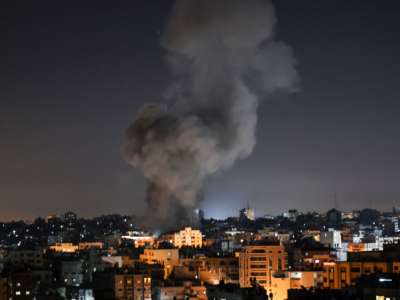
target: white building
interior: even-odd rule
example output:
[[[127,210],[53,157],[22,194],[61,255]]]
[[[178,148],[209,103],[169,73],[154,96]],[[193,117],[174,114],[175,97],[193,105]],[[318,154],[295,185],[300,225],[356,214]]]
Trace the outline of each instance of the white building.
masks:
[[[320,234],[320,243],[321,243],[326,246],[328,246],[337,250],[342,248],[341,231],[332,229],[333,228],[329,228],[328,231],[321,231]]]
[[[179,248],[184,247],[202,247],[202,234],[200,230],[196,230],[191,228],[192,227],[186,227],[186,228],[178,232],[174,233],[171,237],[170,241],[174,246]]]

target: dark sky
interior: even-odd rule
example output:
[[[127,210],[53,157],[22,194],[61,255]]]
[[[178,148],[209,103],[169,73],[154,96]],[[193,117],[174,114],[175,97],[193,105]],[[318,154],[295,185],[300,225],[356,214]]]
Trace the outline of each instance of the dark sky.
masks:
[[[1,41],[0,58],[0,220],[19,219],[73,210],[84,216],[112,213],[140,214],[143,210],[144,181],[140,172],[129,167],[122,159],[120,149],[125,129],[133,119],[139,107],[146,101],[159,101],[171,78],[163,60],[164,53],[159,44],[164,21],[173,1],[161,0],[108,1],[10,1],[0,3]],[[276,214],[289,208],[324,211],[333,206],[336,192],[338,209],[354,209],[368,206],[379,209],[387,209],[400,204],[400,55],[400,4],[394,0],[300,0],[275,0],[278,18],[278,38],[291,45],[299,62],[301,89],[296,95],[275,95],[261,105],[259,112],[258,143],[252,157],[237,163],[235,167],[208,180],[203,206],[208,216],[220,217],[233,214],[249,200],[259,216],[266,213]]]

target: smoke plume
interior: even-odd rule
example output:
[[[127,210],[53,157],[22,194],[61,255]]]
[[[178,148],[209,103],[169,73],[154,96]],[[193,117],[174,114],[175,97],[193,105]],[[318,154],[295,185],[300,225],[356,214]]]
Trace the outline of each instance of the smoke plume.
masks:
[[[274,30],[276,19],[272,3],[268,0],[176,0],[171,15],[167,21],[161,44],[168,52],[166,60],[174,77],[174,81],[164,95],[164,105],[150,104],[144,106],[126,132],[127,140],[123,150],[126,160],[133,166],[141,169],[147,181],[148,225],[168,229],[181,226],[190,222],[193,209],[201,199],[204,180],[210,175],[230,167],[239,159],[248,157],[252,152],[256,142],[257,107],[260,99],[277,90],[293,91],[296,87],[297,77],[294,58],[290,48],[283,43],[274,39]]]

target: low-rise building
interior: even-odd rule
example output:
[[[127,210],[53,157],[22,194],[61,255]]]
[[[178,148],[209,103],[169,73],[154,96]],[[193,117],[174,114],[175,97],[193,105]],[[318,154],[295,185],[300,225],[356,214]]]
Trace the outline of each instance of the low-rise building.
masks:
[[[172,271],[174,267],[179,265],[179,250],[175,248],[171,249],[144,249],[144,253],[140,255],[139,260],[144,263],[151,264],[159,264],[163,265],[164,269],[164,277],[166,278]]]
[[[154,290],[153,300],[183,300],[187,299],[194,300],[208,300],[206,288],[205,286],[195,286],[190,282],[186,282],[180,286],[168,286],[156,287]]]
[[[73,253],[77,252],[79,248],[78,245],[74,245],[73,243],[56,243],[56,244],[49,246],[49,250],[51,251],[63,253]]]

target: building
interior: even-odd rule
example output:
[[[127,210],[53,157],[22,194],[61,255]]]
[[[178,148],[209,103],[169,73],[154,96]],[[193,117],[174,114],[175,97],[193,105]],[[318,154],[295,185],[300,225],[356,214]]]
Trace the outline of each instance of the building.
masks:
[[[288,296],[287,300],[349,300],[360,299],[355,297],[354,293],[346,289],[347,290],[318,289],[320,290],[310,289],[289,289],[288,292]],[[386,299],[381,299],[384,300]]]
[[[255,281],[256,282],[264,287],[268,292],[270,289],[273,275],[277,272],[285,271],[288,267],[287,262],[287,254],[285,251],[283,246],[279,244],[267,243],[259,243],[256,244],[244,246],[239,256],[239,281],[241,287],[251,287]]]
[[[80,251],[85,250],[96,249],[100,250],[103,249],[103,242],[95,241],[97,242],[82,242],[78,243],[78,250]]]
[[[79,250],[79,246],[72,243],[57,243],[48,247],[50,251],[65,253],[74,253],[78,251]]]
[[[130,299],[135,300],[152,300],[151,293],[151,277],[146,275],[130,273],[124,273],[122,274],[116,274],[114,278],[114,283],[115,285],[114,289],[115,293],[115,300],[126,300]]]
[[[140,255],[139,260],[144,263],[149,264],[161,264],[164,268],[164,278],[168,277],[168,275],[172,272],[174,267],[179,265],[179,250],[175,248],[173,249],[144,249],[144,253]]]
[[[44,255],[44,249],[40,248],[36,248],[32,249],[19,249],[11,250],[8,255],[8,259],[11,264],[15,266],[20,267],[29,266],[35,268],[40,268],[44,267],[45,262]]]
[[[287,299],[288,295],[288,290],[293,289],[300,289],[321,288],[323,285],[323,277],[321,271],[293,271],[287,272],[275,273],[272,277],[271,285],[269,293],[272,299],[277,300],[283,300]]]
[[[240,210],[239,217],[239,221],[240,223],[244,223],[248,221],[254,221],[255,219],[255,214],[254,210],[249,207],[248,207]]]
[[[206,300],[208,299],[206,290],[206,286],[195,286],[190,282],[186,282],[180,286],[166,286],[156,287],[154,290],[154,295],[153,300],[184,300],[188,299],[193,300]]]
[[[400,273],[400,258],[398,257],[396,261],[384,260],[380,261],[372,258],[368,260],[364,260],[341,262],[330,262],[324,264],[323,280],[323,284],[324,288],[339,289],[350,286],[354,286],[359,278],[363,276],[368,276],[373,274],[382,273]]]
[[[66,229],[67,231],[71,231],[75,230],[77,221],[77,214],[73,212],[66,212],[64,215],[64,220],[66,225]]]
[[[60,263],[60,280],[64,286],[78,286],[82,284],[83,282],[84,276],[83,274],[84,270],[84,266],[83,268],[84,261],[80,259],[73,259],[69,260],[62,260]]]
[[[326,246],[330,247],[334,249],[342,249],[341,232],[337,230],[335,230],[330,228],[328,231],[321,231],[320,236],[320,243]]]
[[[8,281],[8,291],[9,299],[18,300],[31,300],[35,298],[34,293],[38,290],[40,286],[50,286],[52,279],[52,274],[50,270],[30,270],[29,269],[12,272],[9,274]]]
[[[242,288],[238,285],[222,283],[216,286],[207,286],[207,295],[208,299],[223,300],[223,299],[236,300],[268,300],[267,294],[265,290],[262,286],[257,285],[253,287],[247,288]]]
[[[143,273],[138,273],[131,269],[120,269],[112,268],[101,272],[96,272],[94,276],[95,299],[113,300],[152,300],[152,279],[150,275]]]
[[[180,265],[174,268],[174,277],[180,280],[197,280],[212,285],[217,285],[222,281],[228,284],[239,284],[239,275],[238,258],[234,257],[212,257],[198,256],[194,258],[180,259]]]
[[[135,248],[144,247],[151,247],[154,245],[155,241],[155,237],[152,235],[144,232],[134,231],[129,231],[127,235],[125,235],[121,236],[122,239],[129,240],[133,242]]]
[[[202,234],[200,230],[196,230],[191,228],[192,227],[186,227],[186,228],[180,231],[173,234],[168,238],[170,238],[169,242],[173,244],[174,246],[179,248],[184,247],[192,247],[201,248],[202,246]]]
[[[35,286],[35,281],[31,273],[29,272],[22,271],[20,272],[16,272],[11,274],[9,281],[9,285],[10,287],[9,291],[10,299],[23,300],[30,300],[32,299],[32,295],[33,289]]]
[[[373,274],[375,275],[365,276],[361,277],[357,282],[356,286],[358,299],[373,300],[395,300],[400,299],[400,274]]]

